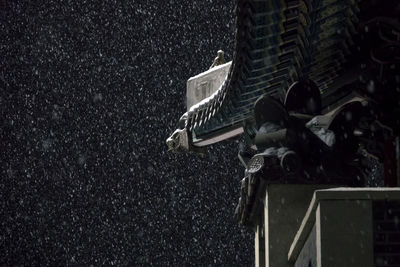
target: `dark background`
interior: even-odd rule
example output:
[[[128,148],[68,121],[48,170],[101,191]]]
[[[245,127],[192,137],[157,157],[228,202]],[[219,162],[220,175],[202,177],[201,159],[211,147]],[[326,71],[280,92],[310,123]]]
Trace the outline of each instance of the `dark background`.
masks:
[[[233,219],[234,210],[239,196],[239,182],[243,173],[236,156],[237,151],[235,141],[212,146],[206,159],[192,154],[171,154],[166,151],[165,139],[175,130],[179,118],[185,111],[185,91],[188,78],[208,69],[219,48],[225,50],[227,60],[231,60],[234,43],[234,0],[100,1],[14,1],[0,0],[0,132],[1,141],[0,220],[0,266],[90,265],[143,266],[249,266],[253,264],[253,234],[237,226]]]

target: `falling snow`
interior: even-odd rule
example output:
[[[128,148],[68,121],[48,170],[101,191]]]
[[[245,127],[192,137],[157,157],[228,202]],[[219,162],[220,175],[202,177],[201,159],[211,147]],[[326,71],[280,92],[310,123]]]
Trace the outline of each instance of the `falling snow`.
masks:
[[[236,143],[226,143],[213,146],[205,158],[194,155],[176,155],[166,152],[165,139],[173,132],[180,117],[185,111],[185,87],[187,78],[208,69],[218,49],[226,50],[226,59],[231,60],[234,36],[234,1],[211,0],[205,1],[110,1],[106,2],[84,1],[0,1],[0,124],[1,148],[0,213],[0,265],[75,266],[248,266],[253,265],[252,234],[238,227],[232,219],[243,172],[236,157]]]

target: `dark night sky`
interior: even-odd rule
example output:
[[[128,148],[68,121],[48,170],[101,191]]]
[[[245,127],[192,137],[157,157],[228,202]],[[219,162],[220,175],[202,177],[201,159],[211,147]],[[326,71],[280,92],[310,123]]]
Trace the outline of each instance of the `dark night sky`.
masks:
[[[239,182],[243,173],[236,156],[236,143],[229,142],[211,147],[208,157],[204,158],[191,154],[176,155],[166,152],[165,139],[172,133],[185,109],[186,79],[208,69],[218,49],[225,49],[227,59],[231,60],[234,35],[234,0],[185,1],[181,0],[153,1],[132,0],[110,1],[15,1],[1,0],[0,5],[0,145],[1,167],[0,194],[0,265],[11,266],[90,266],[106,265],[127,266],[249,266],[253,264],[252,234],[236,225],[233,216],[239,193]]]

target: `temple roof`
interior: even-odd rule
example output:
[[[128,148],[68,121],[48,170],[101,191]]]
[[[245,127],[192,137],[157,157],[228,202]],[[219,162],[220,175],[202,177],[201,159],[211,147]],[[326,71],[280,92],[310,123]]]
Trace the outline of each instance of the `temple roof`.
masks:
[[[356,54],[359,49],[360,13],[359,1],[343,1],[337,0],[315,1],[279,0],[251,1],[238,0],[236,10],[236,21],[235,44],[232,62],[229,71],[220,87],[210,95],[190,107],[185,116],[184,129],[189,141],[186,149],[190,150],[192,146],[202,147],[244,133],[253,134],[254,115],[253,110],[255,101],[261,96],[266,94],[284,103],[286,95],[291,85],[298,80],[311,79],[317,86],[322,98],[322,111],[327,112],[337,107],[338,103],[354,97],[352,90],[343,88],[359,79],[360,67],[359,60],[354,60]]]

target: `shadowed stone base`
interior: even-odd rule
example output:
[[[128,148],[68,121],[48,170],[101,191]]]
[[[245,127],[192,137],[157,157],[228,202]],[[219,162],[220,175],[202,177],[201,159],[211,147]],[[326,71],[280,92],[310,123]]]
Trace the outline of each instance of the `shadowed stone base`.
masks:
[[[294,267],[287,261],[287,256],[290,246],[303,219],[312,198],[314,191],[318,189],[336,187],[332,185],[304,185],[294,184],[271,184],[267,186],[264,205],[264,232],[257,228],[255,240],[256,254],[256,266],[278,267]],[[265,252],[261,251],[256,248],[262,248],[261,243],[264,242]]]

